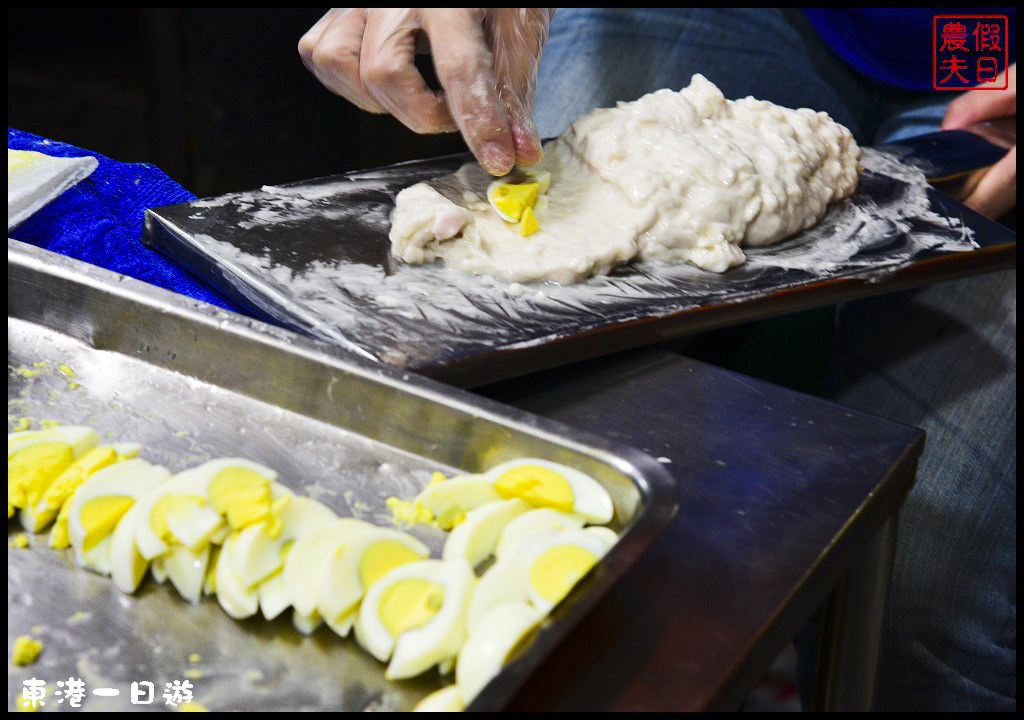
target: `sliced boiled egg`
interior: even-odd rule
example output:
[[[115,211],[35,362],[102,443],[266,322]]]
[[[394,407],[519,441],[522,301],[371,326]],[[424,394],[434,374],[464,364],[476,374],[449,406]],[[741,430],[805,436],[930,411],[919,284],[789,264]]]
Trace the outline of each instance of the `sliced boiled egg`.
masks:
[[[461,697],[457,686],[453,684],[437,690],[421,700],[413,709],[414,712],[462,712],[465,708],[465,703]]]
[[[93,429],[83,426],[60,426],[43,430],[8,434],[8,494],[9,518],[14,510],[29,507],[34,508],[50,486],[73,462],[99,443],[100,437]]]
[[[375,525],[353,518],[338,518],[312,531],[294,542],[287,555],[282,572],[289,603],[293,608],[297,627],[302,631],[310,631],[320,623],[319,603],[327,573],[327,564],[330,557],[339,547],[353,544],[356,534],[376,530]]]
[[[206,545],[199,550],[193,550],[182,545],[175,544],[170,547],[167,553],[162,556],[163,566],[171,583],[183,598],[194,604],[198,604],[201,598],[210,555],[210,546]]]
[[[485,504],[466,513],[465,520],[453,529],[446,540],[442,555],[443,559],[463,558],[474,568],[492,555],[503,531],[509,522],[531,509],[531,505],[520,499],[514,498],[509,500],[501,500]]]
[[[614,507],[610,496],[602,485],[588,475],[567,466],[535,458],[525,458],[502,463],[484,473],[483,477],[492,484],[502,498],[520,498],[536,507],[545,507],[581,515],[589,522],[601,524],[609,522],[614,514]]]
[[[369,588],[359,609],[355,629],[358,642],[380,661],[391,660],[385,672],[385,678],[391,680],[412,677],[439,663],[447,661],[458,653],[465,639],[465,614],[475,583],[473,571],[465,561],[423,560],[395,567]]]
[[[463,476],[437,482],[432,482],[415,498],[415,505],[428,511],[440,529],[447,530],[461,522],[467,512],[487,503],[502,499],[492,482],[479,476]]]
[[[355,620],[359,602],[367,591],[395,568],[429,558],[428,547],[413,536],[397,530],[372,526],[352,533],[347,542],[338,543],[329,551],[323,566],[323,578],[318,588],[317,611],[327,624],[340,636],[346,636]]]
[[[78,564],[104,574],[110,574],[110,544],[111,536],[119,522],[136,501],[150,490],[171,477],[165,468],[152,465],[142,460],[133,459],[111,465],[100,470],[88,477],[76,490],[68,503],[68,532],[71,545],[74,549]]]
[[[570,591],[590,570],[611,547],[605,539],[587,531],[578,529],[564,531],[546,538],[532,547],[524,561],[527,570],[528,592],[531,604],[546,614],[565,597]]]
[[[210,461],[175,475],[174,483],[140,500],[140,520],[137,524],[136,539],[141,553],[149,560],[167,552],[172,542],[197,551],[209,542],[217,539],[217,532],[228,532],[269,517],[273,493],[270,487],[277,477],[275,470],[241,458],[223,458]]]
[[[228,615],[236,620],[252,616],[258,611],[259,605],[258,588],[246,586],[234,570],[234,564],[231,560],[238,535],[234,532],[226,538],[221,548],[216,565],[214,579],[215,592],[219,603]]]
[[[468,631],[471,635],[483,617],[492,609],[507,603],[529,603],[528,568],[521,557],[516,556],[498,561],[484,572],[475,589],[469,605],[467,619]]]
[[[466,703],[470,702],[491,679],[499,673],[513,650],[523,642],[544,616],[542,612],[524,602],[502,604],[488,611],[470,633],[459,654],[456,666],[456,684],[460,698]]]
[[[115,448],[107,446],[92,447],[80,457],[72,462],[51,481],[34,503],[31,496],[26,498],[26,504],[19,513],[22,526],[33,532],[39,532],[56,518],[61,508],[89,475],[122,459]]]
[[[258,595],[260,611],[266,619],[272,620],[282,613],[290,604],[289,594],[283,571],[279,570],[261,582],[258,588]]]
[[[518,554],[524,548],[549,534],[565,530],[582,528],[586,520],[580,515],[547,508],[536,508],[514,518],[505,526],[495,550],[496,558],[501,559]]]
[[[306,534],[337,519],[335,513],[328,507],[313,499],[283,494],[276,502],[271,518],[249,525],[237,533],[230,558],[235,572],[245,587],[253,587],[283,567],[285,549]]]
[[[133,593],[141,582],[149,565],[148,561],[139,553],[135,538],[135,530],[134,526],[138,518],[138,504],[136,503],[123,516],[115,529],[110,541],[111,575],[116,586],[122,591],[128,593]]]

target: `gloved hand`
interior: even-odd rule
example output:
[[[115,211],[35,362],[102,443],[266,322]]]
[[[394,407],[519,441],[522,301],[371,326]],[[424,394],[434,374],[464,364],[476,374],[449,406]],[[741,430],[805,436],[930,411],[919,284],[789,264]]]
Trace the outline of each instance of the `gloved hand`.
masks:
[[[536,74],[553,9],[531,8],[419,8],[357,8],[331,10],[300,39],[299,52],[306,67],[329,89],[371,113],[390,113],[416,133],[436,133],[460,130],[476,158],[492,175],[504,175],[516,165],[533,166],[543,157],[532,115]],[[427,85],[413,62],[417,50],[430,52],[443,92],[434,93]]]

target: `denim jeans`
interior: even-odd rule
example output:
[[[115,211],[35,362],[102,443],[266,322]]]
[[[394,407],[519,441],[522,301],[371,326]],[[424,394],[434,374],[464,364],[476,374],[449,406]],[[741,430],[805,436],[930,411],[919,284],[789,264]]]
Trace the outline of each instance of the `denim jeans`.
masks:
[[[1009,271],[846,304],[839,309],[823,394],[842,404],[925,429],[929,433],[916,484],[900,513],[897,554],[885,619],[875,704],[877,710],[1016,710],[1016,679],[1015,274]],[[536,118],[542,138],[557,135],[580,114],[665,87],[679,89],[698,71],[718,85],[729,99],[750,95],[786,106],[823,110],[850,129],[860,143],[871,144],[936,130],[949,99],[888,89],[857,73],[829,50],[798,11],[698,9],[569,9],[556,12],[538,76]],[[798,645],[803,668],[809,667],[808,653]]]

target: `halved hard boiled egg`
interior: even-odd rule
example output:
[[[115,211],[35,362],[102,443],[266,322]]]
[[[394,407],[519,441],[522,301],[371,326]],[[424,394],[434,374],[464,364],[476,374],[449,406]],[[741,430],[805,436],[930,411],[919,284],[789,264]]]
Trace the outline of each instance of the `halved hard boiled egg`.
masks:
[[[110,544],[111,536],[121,519],[140,497],[170,477],[170,472],[162,467],[152,465],[142,460],[134,459],[110,465],[89,476],[75,492],[68,503],[68,532],[71,545],[74,549],[78,564],[104,574],[110,574]]]
[[[531,505],[520,499],[514,498],[509,500],[501,500],[485,504],[468,512],[464,521],[452,529],[445,543],[442,555],[443,559],[463,558],[474,568],[492,555],[503,531],[509,522],[531,509]]]
[[[99,443],[100,437],[93,429],[83,426],[59,426],[45,430],[14,433],[8,435],[8,495],[9,517],[13,515],[14,510],[29,507],[34,508],[50,486],[73,462]]]
[[[514,518],[505,526],[495,549],[495,556],[500,559],[518,554],[526,547],[549,534],[560,532],[565,530],[582,528],[586,520],[580,515],[547,508],[536,508]]]
[[[175,475],[173,483],[140,500],[139,519],[136,530],[136,539],[141,553],[149,560],[167,552],[171,543],[178,543],[197,552],[215,537],[216,533],[226,527],[239,528],[269,517],[272,500],[271,484],[276,481],[277,473],[268,467],[240,458],[223,458],[213,460]]]
[[[26,499],[26,503],[19,513],[19,518],[23,527],[33,532],[39,532],[55,519],[61,509],[74,492],[85,480],[91,474],[118,461],[120,457],[115,448],[108,446],[100,446],[91,448],[75,460],[53,479],[34,502],[31,493]]]
[[[527,574],[529,599],[533,606],[546,613],[559,603],[605,554],[610,547],[606,539],[586,530],[568,530],[549,536],[533,546],[523,561]]]
[[[414,712],[462,712],[465,708],[465,703],[461,697],[457,686],[453,684],[437,690],[421,700],[413,709]]]
[[[330,557],[339,547],[352,544],[357,534],[377,529],[372,524],[353,518],[337,518],[295,541],[285,559],[282,576],[288,598],[288,604],[293,607],[295,624],[302,632],[311,632],[320,622],[319,602],[327,573],[327,564]]]
[[[521,498],[535,507],[545,507],[581,515],[589,522],[601,524],[609,522],[614,514],[614,507],[610,496],[603,486],[588,475],[567,466],[536,458],[525,458],[502,463],[484,473],[483,477],[492,484],[502,498]]]
[[[415,498],[414,505],[429,511],[439,528],[447,531],[463,520],[466,513],[489,502],[493,502],[502,499],[492,482],[480,476],[462,476],[431,483]]]
[[[488,611],[470,633],[459,654],[456,666],[456,684],[460,699],[468,704],[491,679],[500,672],[511,652],[522,643],[543,618],[544,613],[526,603],[517,602],[503,604]]]
[[[360,607],[355,627],[357,641],[380,661],[391,659],[384,676],[389,680],[412,677],[439,663],[448,661],[458,653],[465,639],[465,614],[475,583],[473,571],[464,560],[425,560],[402,565],[390,571],[369,588]]]
[[[323,566],[323,577],[318,589],[317,611],[327,624],[339,635],[346,636],[355,621],[359,602],[370,588],[397,567],[420,561],[429,557],[429,548],[415,537],[397,530],[372,526],[352,533],[347,541],[335,545],[328,554]]]

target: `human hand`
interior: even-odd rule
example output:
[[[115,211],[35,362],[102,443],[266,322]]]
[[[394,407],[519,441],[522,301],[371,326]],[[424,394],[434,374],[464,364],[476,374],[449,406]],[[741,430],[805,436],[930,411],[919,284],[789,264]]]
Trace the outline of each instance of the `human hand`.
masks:
[[[553,10],[540,8],[353,8],[331,10],[300,39],[299,52],[305,65],[325,87],[371,113],[389,113],[418,134],[461,131],[471,151],[490,174],[504,175],[516,165],[531,166],[540,161],[542,152],[533,117],[533,100],[537,68]],[[442,91],[432,92],[413,62],[417,50],[430,52]]]
[[[1008,75],[1008,87],[1004,90],[969,90],[951,103],[941,124],[942,129],[960,129],[982,121],[1003,117],[1016,117],[1016,63],[1004,70],[1004,75]],[[973,209],[991,218],[998,218],[1016,206],[1016,148],[1015,144],[1003,158],[986,172],[964,203]],[[997,80],[997,85],[1003,84],[1001,75]]]

